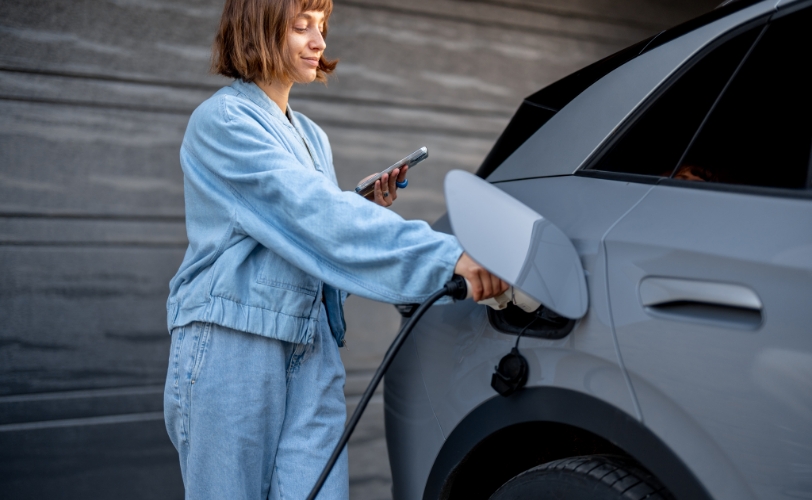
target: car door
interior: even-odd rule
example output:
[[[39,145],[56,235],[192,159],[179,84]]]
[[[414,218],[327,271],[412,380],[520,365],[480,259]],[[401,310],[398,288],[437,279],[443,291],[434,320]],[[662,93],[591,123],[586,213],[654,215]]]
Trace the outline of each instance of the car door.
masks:
[[[608,232],[604,240],[612,321],[622,360],[631,380],[644,422],[679,454],[715,498],[812,498],[812,193],[810,189],[810,151],[812,144],[812,79],[808,67],[812,57],[812,8],[801,6],[737,37],[746,49],[743,57],[735,58],[730,79],[699,74],[702,92],[668,100],[668,92],[593,167],[592,175],[600,176],[602,169],[638,176],[661,176],[662,160],[670,168],[670,178],[658,178],[649,192]],[[723,469],[733,469],[742,485],[722,484],[714,477]],[[696,103],[690,97],[712,103],[706,112],[698,112],[692,121],[687,119]],[[655,127],[668,121],[684,128]],[[713,65],[731,64],[730,56]],[[710,460],[707,449],[720,452]],[[652,140],[666,145],[652,149]]]

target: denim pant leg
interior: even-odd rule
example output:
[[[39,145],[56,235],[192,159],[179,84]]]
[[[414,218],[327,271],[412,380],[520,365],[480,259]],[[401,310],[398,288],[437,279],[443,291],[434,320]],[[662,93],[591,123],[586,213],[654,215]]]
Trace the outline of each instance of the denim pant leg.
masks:
[[[187,499],[294,499],[305,498],[320,473],[341,433],[346,417],[343,390],[345,374],[336,343],[331,335],[322,306],[319,326],[312,345],[292,344],[209,324],[195,323],[173,330],[164,406],[167,429],[174,445],[178,449]],[[319,496],[319,500],[348,499],[348,472],[346,451],[338,462]]]
[[[165,418],[170,438],[178,450],[187,499],[265,499],[268,495],[277,448],[284,421],[287,395],[286,372],[293,348],[291,344],[210,324],[194,323],[172,331],[172,349],[165,393]]]
[[[321,306],[319,325],[312,344],[308,346],[301,358],[292,360],[288,374],[288,392],[285,419],[280,437],[269,499],[274,500],[301,500],[306,498],[330,456],[343,431],[346,418],[346,406],[344,395],[345,372],[337,344],[328,326],[325,308]],[[340,456],[317,498],[321,500],[348,500],[349,490],[347,453],[345,449]]]

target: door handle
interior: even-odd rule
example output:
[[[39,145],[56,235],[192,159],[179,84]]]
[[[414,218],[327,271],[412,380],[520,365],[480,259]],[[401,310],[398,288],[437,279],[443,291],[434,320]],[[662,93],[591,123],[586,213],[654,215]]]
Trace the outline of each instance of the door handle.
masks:
[[[758,328],[762,322],[762,302],[756,292],[743,285],[691,279],[656,277],[646,277],[641,282],[639,288],[640,301],[645,310],[652,315],[672,319],[714,324],[720,326],[750,329]]]
[[[643,307],[654,307],[668,303],[683,302],[694,302],[731,307],[758,310],[762,310],[762,302],[756,293],[751,289],[742,285],[686,279],[651,277],[642,279],[640,286],[640,297]]]

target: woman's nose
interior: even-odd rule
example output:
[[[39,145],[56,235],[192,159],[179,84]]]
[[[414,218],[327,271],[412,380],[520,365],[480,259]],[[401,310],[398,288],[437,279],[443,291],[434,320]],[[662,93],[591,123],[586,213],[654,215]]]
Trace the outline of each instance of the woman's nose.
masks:
[[[323,51],[326,47],[326,43],[323,36],[320,32],[316,31],[314,36],[311,38],[310,47],[313,50],[319,50]]]

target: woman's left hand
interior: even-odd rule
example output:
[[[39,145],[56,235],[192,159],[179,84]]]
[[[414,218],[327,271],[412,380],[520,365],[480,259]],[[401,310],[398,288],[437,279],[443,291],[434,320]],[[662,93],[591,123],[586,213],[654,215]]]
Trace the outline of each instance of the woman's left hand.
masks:
[[[403,182],[406,178],[406,174],[408,170],[408,165],[393,171],[391,175],[385,173],[380,180],[376,181],[371,201],[373,201],[377,204],[386,207],[391,206],[397,197],[397,189],[396,182]]]

